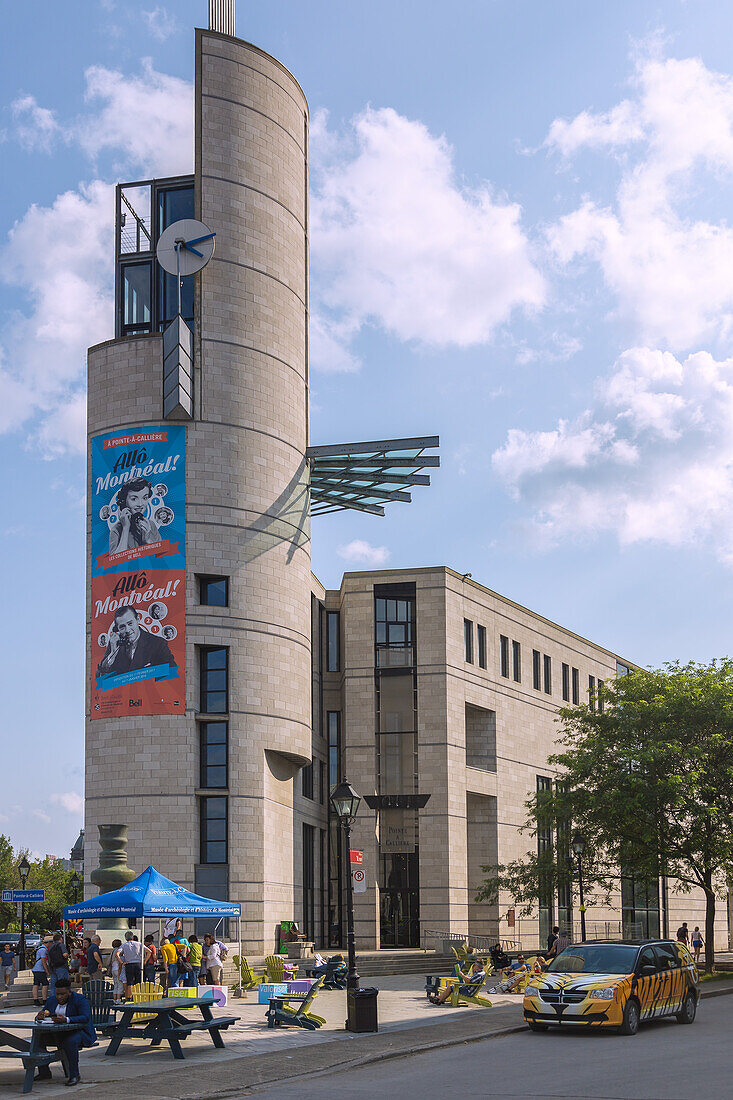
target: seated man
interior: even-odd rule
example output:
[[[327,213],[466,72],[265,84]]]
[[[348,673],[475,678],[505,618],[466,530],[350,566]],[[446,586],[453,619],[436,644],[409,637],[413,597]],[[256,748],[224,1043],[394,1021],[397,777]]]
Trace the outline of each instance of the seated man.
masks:
[[[71,991],[71,983],[69,978],[59,978],[56,983],[55,993],[46,1000],[44,1007],[36,1016],[36,1020],[53,1019],[55,1023],[78,1023],[83,1025],[78,1031],[67,1031],[54,1034],[53,1029],[49,1027],[48,1033],[40,1036],[43,1046],[54,1045],[62,1049],[67,1056],[69,1075],[66,1083],[69,1087],[79,1084],[79,1048],[93,1046],[96,1041],[96,1034],[91,1017],[91,1009],[87,999],[83,994]],[[50,1066],[43,1066],[38,1069],[35,1080],[48,1079],[52,1076]]]
[[[485,970],[479,959],[472,964],[469,972],[458,970],[458,975],[462,980],[458,987],[458,992],[467,996],[473,996],[479,989],[485,977]],[[440,995],[428,996],[431,1003],[438,1005],[445,1003],[453,993],[455,987],[455,983],[447,985]]]
[[[520,983],[528,968],[527,963],[523,954],[519,953],[515,961],[503,970],[504,980],[499,983],[499,985],[487,991],[488,993],[510,992]]]

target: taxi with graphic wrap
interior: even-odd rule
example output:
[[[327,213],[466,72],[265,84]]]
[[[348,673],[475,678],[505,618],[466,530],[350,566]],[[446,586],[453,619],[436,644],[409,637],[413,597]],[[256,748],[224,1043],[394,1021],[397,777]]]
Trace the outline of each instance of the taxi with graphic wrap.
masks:
[[[530,977],[524,991],[524,1017],[531,1031],[544,1031],[551,1027],[616,1028],[622,1035],[635,1035],[641,1022],[664,1017],[674,1017],[679,1023],[690,1024],[694,1021],[700,996],[697,970],[693,957],[683,943],[666,940],[641,941],[594,941],[571,945],[554,958],[542,975]]]

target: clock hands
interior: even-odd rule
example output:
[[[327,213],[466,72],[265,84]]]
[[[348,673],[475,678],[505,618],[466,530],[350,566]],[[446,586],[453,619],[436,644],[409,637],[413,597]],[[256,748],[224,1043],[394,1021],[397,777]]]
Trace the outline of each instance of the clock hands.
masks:
[[[183,248],[199,257],[203,258],[203,253],[192,246],[194,245],[213,238],[216,234],[213,232],[193,239],[189,241],[184,240],[176,243],[176,248],[178,249]]]

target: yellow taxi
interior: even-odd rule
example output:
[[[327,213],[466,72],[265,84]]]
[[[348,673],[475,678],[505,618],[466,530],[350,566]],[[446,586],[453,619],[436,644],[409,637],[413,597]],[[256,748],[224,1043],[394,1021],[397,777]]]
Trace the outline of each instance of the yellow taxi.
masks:
[[[571,945],[555,957],[541,976],[531,977],[524,991],[524,1017],[531,1031],[542,1031],[552,1027],[611,1027],[626,1035],[636,1035],[640,1022],[672,1015],[680,1023],[691,1024],[695,1019],[699,997],[698,974],[693,957],[684,944],[667,940],[649,940],[644,942],[614,941],[594,941]]]

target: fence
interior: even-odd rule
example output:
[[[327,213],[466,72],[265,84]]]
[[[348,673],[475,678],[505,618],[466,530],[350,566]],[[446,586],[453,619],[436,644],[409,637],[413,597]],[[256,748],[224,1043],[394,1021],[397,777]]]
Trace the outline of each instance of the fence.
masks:
[[[453,932],[431,929],[421,929],[422,946],[426,950],[442,950],[444,942],[448,941],[456,946],[465,943],[473,947],[478,951],[488,951],[500,942],[503,951],[510,952],[521,950],[521,945],[518,940],[508,939],[500,939],[496,936],[478,936],[472,933],[464,932]]]

